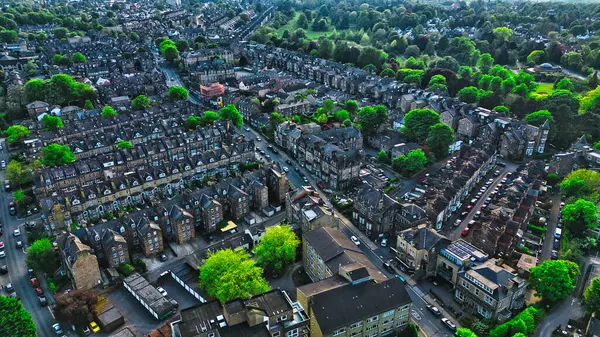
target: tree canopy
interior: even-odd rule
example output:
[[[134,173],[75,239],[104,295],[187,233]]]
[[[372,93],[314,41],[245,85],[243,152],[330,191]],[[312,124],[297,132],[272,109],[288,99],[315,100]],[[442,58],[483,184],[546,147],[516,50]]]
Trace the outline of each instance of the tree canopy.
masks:
[[[18,299],[6,296],[0,296],[0,334],[5,336],[33,337],[37,336],[35,323],[30,313],[26,310]]]
[[[269,287],[268,283],[262,277],[263,272],[262,268],[256,266],[253,260],[243,251],[234,251],[230,249],[225,249],[209,254],[203,265],[199,266],[199,285],[211,295],[215,297],[223,303],[234,299],[245,298],[268,291]]]
[[[454,140],[454,131],[447,125],[443,123],[438,123],[429,127],[429,131],[427,140],[427,144],[429,148],[434,154],[438,158],[442,158],[448,155],[449,147]]]
[[[184,88],[180,86],[172,86],[169,88],[168,99],[172,101],[176,101],[187,100],[188,98],[188,91]]]
[[[48,238],[44,238],[34,241],[28,249],[25,257],[26,263],[28,267],[36,271],[47,273],[52,273],[56,271],[55,269],[60,263],[57,254],[53,250],[52,244]]]
[[[584,169],[579,169],[572,172],[564,178],[560,185],[561,191],[567,200],[572,200],[583,199],[595,202],[599,199],[600,183],[600,173],[592,170]]]
[[[424,152],[420,149],[410,151],[407,155],[402,155],[397,157],[392,160],[392,167],[403,175],[406,176],[410,176],[424,169],[428,161],[426,156]]]
[[[74,155],[71,151],[68,145],[63,145],[52,143],[42,148],[42,161],[43,165],[49,167],[53,167],[62,165],[74,162],[76,159]]]
[[[150,107],[150,102],[148,97],[144,95],[138,95],[138,96],[134,98],[131,102],[131,106],[133,110],[142,110],[147,108]]]
[[[44,129],[51,130],[55,130],[64,128],[64,125],[60,117],[46,114],[43,118],[42,122]]]
[[[28,102],[39,100],[58,105],[68,105],[69,103],[77,101],[82,102],[86,100],[94,100],[97,95],[96,91],[87,84],[76,82],[71,76],[64,74],[57,74],[46,80],[32,79],[27,82],[24,87],[24,91],[25,97]]]
[[[3,132],[7,138],[7,141],[12,144],[20,142],[23,138],[29,135],[30,133],[29,129],[21,125],[13,125]]]
[[[535,296],[540,297],[548,303],[555,303],[568,297],[575,288],[577,280],[580,274],[579,266],[571,261],[559,260],[544,260],[541,264],[530,269],[530,287],[536,291]]]
[[[600,313],[600,277],[596,277],[591,280],[589,287],[584,291],[584,296],[587,312],[591,314],[596,313]]]
[[[85,326],[94,319],[94,308],[99,299],[93,290],[86,290],[78,289],[70,291],[68,294],[57,294],[55,298],[55,304],[54,311],[58,320],[71,323],[72,324],[79,327]]]
[[[404,133],[408,139],[423,144],[429,135],[430,127],[439,123],[440,121],[440,115],[436,112],[430,109],[415,109],[408,112],[404,117]]]
[[[267,227],[265,234],[261,238],[260,242],[255,249],[255,254],[258,264],[267,270],[271,270],[277,273],[281,273],[287,265],[291,264],[295,260],[296,254],[296,248],[301,243],[289,225],[280,225],[276,226]]]
[[[562,218],[566,227],[571,235],[584,238],[586,229],[592,229],[596,228],[598,221],[598,209],[593,202],[582,199],[578,199],[577,201],[565,205],[562,211]]]
[[[243,118],[234,104],[228,104],[228,105],[224,107],[219,110],[219,115],[221,119],[226,121],[230,121],[237,127],[241,127],[243,124]]]
[[[102,114],[101,112],[102,117],[108,119],[108,118],[112,118],[118,115],[116,111],[110,106],[105,106],[102,110]]]

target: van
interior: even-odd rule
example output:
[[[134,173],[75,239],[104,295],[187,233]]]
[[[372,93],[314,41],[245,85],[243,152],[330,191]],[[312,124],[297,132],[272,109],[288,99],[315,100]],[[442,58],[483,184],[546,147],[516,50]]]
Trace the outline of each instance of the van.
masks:
[[[562,235],[562,229],[560,228],[556,228],[554,236],[556,239],[560,239]]]

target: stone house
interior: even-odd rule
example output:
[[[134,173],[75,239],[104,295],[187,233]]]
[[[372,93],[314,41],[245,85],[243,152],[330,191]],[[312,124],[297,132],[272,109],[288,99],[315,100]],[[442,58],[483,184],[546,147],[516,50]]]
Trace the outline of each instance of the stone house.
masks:
[[[99,285],[102,281],[97,257],[91,252],[91,248],[87,245],[83,244],[78,237],[72,234],[67,234],[58,237],[60,258],[67,275],[71,281],[72,289],[91,289]]]

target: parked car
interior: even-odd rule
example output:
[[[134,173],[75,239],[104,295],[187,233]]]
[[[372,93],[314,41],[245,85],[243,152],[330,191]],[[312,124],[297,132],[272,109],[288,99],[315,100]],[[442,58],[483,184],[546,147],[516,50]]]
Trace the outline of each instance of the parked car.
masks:
[[[249,127],[245,127],[244,130],[248,132],[250,131],[250,128]]]
[[[37,288],[40,286],[39,280],[35,277],[30,279],[30,284],[31,282],[32,287]]]
[[[551,259],[553,260],[557,260],[558,258],[558,254],[556,250],[552,250],[551,255]]]
[[[30,278],[31,279],[35,277],[34,274],[34,273],[33,269],[28,269],[28,274]]]
[[[259,137],[258,137],[255,139],[259,142],[260,142],[263,140]]]
[[[481,216],[481,211],[477,211],[474,216],[473,218],[476,220],[480,218],[479,217]]]
[[[22,241],[17,241],[16,243],[16,247],[18,248],[22,248],[23,246],[23,245]]]
[[[394,273],[395,271],[392,266],[389,262],[384,262],[384,264],[383,265],[386,270],[391,273]]]
[[[0,267],[0,275],[6,274],[8,273],[8,269],[7,265],[4,265]]]
[[[40,296],[39,298],[38,296],[39,302],[41,307],[43,307],[47,306],[47,298],[46,300],[45,296]]]
[[[18,228],[13,231],[15,237],[17,237],[21,235],[20,229]]]
[[[0,163],[0,164],[2,168],[2,169],[6,168],[6,162],[5,160],[1,160]]]
[[[427,305],[427,309],[433,313],[433,314],[437,316],[441,316],[441,311],[435,306],[431,305]]]
[[[382,242],[380,243],[382,247],[387,247],[388,240],[386,239],[388,238],[384,238],[380,241]]]
[[[12,284],[13,283],[8,283],[5,287],[5,288],[7,292],[7,293],[11,294],[10,293],[14,292],[14,288]]]
[[[461,237],[462,235],[463,237],[468,235],[470,229],[468,228],[470,227],[465,227],[461,233]]]
[[[60,336],[61,334],[62,336],[63,332],[62,328],[61,328],[59,323],[56,323],[52,325],[53,328],[56,334]]]
[[[161,253],[160,258],[162,262],[167,261],[167,255],[165,253]]]
[[[100,331],[100,327],[95,323],[97,322],[91,321],[89,324],[90,329],[95,333],[99,332]]]
[[[354,244],[358,246],[359,244],[360,246],[360,242],[356,236],[351,236],[351,239]]]
[[[164,288],[160,287],[155,288],[164,296],[167,296],[167,292]]]
[[[491,201],[492,199],[488,197],[489,198],[485,199],[484,204],[486,204],[486,205],[490,203],[491,203]]]
[[[467,211],[461,213],[461,217],[464,217],[469,214],[469,212],[465,212]]]
[[[10,186],[10,182],[9,180],[5,180],[4,185],[6,191],[9,192],[11,187]]]
[[[283,169],[284,172],[288,173],[289,172],[289,168],[284,166]]]
[[[43,289],[39,287],[34,289],[36,290],[35,291],[38,296],[40,296],[44,295]]]
[[[462,221],[461,219],[457,219],[454,224],[454,228],[455,227],[461,226],[459,225],[463,222]]]
[[[0,258],[5,258],[6,256],[6,255],[5,251],[0,251]]]
[[[450,321],[450,320],[446,318],[442,318],[441,320],[451,331],[455,331],[456,329],[456,325]]]
[[[4,246],[4,242],[0,241],[0,249],[4,249],[5,245]]]

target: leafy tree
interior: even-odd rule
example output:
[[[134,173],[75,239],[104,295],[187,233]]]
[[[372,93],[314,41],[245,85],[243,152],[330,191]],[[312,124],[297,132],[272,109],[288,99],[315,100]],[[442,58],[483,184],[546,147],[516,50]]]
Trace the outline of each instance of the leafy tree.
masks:
[[[139,41],[140,37],[139,36],[136,32],[131,32],[129,38],[133,41]]]
[[[502,106],[497,106],[493,108],[493,111],[506,114],[508,116],[510,115],[510,111],[508,107],[501,105]]]
[[[7,141],[12,144],[19,142],[25,137],[29,135],[30,133],[29,129],[21,125],[13,125],[3,132],[7,138]]]
[[[560,182],[560,178],[557,174],[551,173],[547,175],[545,181],[546,179],[547,184],[551,186],[555,186],[556,184]]]
[[[33,242],[27,250],[25,258],[27,266],[35,271],[39,271],[47,273],[53,273],[60,264],[57,253],[53,251],[52,244],[48,238],[43,238]]]
[[[131,102],[131,106],[133,110],[142,110],[147,108],[150,107],[150,102],[148,97],[144,95],[138,95],[138,96],[134,98]]]
[[[188,91],[184,88],[180,86],[173,86],[169,88],[168,98],[172,101],[176,101],[187,100],[188,98]]]
[[[30,182],[32,178],[32,173],[28,166],[26,166],[22,163],[16,160],[12,160],[8,163],[7,168],[7,177],[10,182],[13,186],[18,186]]]
[[[348,110],[349,114],[352,115],[356,114],[358,111],[358,104],[356,100],[348,100],[345,105],[345,109]]]
[[[513,30],[507,27],[496,27],[498,28],[494,28],[493,32],[497,39],[498,39],[502,41],[508,41],[513,35]]]
[[[83,63],[87,62],[87,58],[80,52],[75,52],[71,57],[72,62],[75,63]]]
[[[183,52],[189,49],[189,45],[187,40],[177,40],[175,44],[177,49],[179,52]]]
[[[381,63],[381,51],[371,46],[368,46],[361,49],[357,62],[357,65],[362,68],[363,68],[369,64],[373,64],[377,67],[379,67]]]
[[[358,113],[357,119],[362,128],[365,133],[370,133],[377,129],[381,124],[387,120],[387,113],[384,107],[377,108],[378,107],[364,106]],[[381,114],[382,108],[383,108],[383,112]]]
[[[560,90],[567,90],[572,91],[575,89],[573,83],[566,77],[562,79],[556,84],[555,89]]]
[[[528,55],[526,59],[528,64],[540,64],[546,62],[547,56],[546,58],[546,54],[544,50],[534,50]]]
[[[98,301],[98,298],[96,294],[93,290],[88,290],[79,289],[70,291],[68,294],[56,294],[54,311],[57,319],[61,321],[69,322],[74,325],[79,327],[87,325],[87,323],[94,319],[94,308]]]
[[[336,120],[339,122],[342,122],[349,118],[349,113],[347,110],[343,109],[336,111],[334,115]]]
[[[458,78],[463,79],[469,81],[472,79],[473,75],[472,67],[468,66],[460,66],[457,72],[457,76]]]
[[[545,302],[550,303],[555,303],[567,298],[576,286],[577,279],[580,273],[579,266],[571,261],[559,260],[546,260],[539,265],[530,269],[530,287],[536,291],[535,296],[542,297]]]
[[[592,170],[580,169],[570,173],[560,184],[561,191],[567,199],[577,199],[581,198],[595,202],[598,200],[598,192],[600,189],[600,173]]]
[[[442,93],[447,91],[447,82],[446,78],[442,75],[441,74],[437,74],[433,76],[432,76],[429,82],[428,87],[430,90]]]
[[[74,162],[76,159],[74,155],[71,151],[68,145],[63,145],[52,143],[42,148],[42,161],[43,165],[49,167],[53,167],[62,165]]]
[[[271,129],[273,130],[275,129],[277,125],[281,124],[284,120],[284,116],[279,113],[273,112],[272,111],[270,121],[271,125]]]
[[[37,336],[35,323],[30,313],[26,310],[18,299],[6,296],[0,296],[0,333],[5,336],[33,337]]]
[[[258,265],[278,273],[282,273],[286,265],[293,263],[296,256],[296,248],[301,243],[289,225],[278,225],[278,226],[267,227],[265,234],[261,237],[260,243],[255,247],[255,254]]]
[[[189,130],[195,130],[202,122],[201,118],[196,116],[189,116],[184,123],[184,126]]]
[[[131,142],[123,140],[120,140],[117,145],[117,148],[120,149],[131,149],[133,146]]]
[[[430,127],[439,123],[440,121],[440,115],[436,112],[430,109],[414,109],[407,113],[404,118],[404,129],[403,131],[407,138],[418,143],[424,143],[428,136],[429,135]]]
[[[487,74],[493,66],[494,64],[494,60],[492,56],[488,53],[485,53],[480,55],[478,60],[477,62],[477,66],[479,69],[483,74]]]
[[[323,104],[324,112],[328,114],[334,113],[333,112],[335,108],[335,104],[332,99],[328,99],[323,101]]]
[[[469,329],[465,328],[458,328],[456,331],[455,336],[460,337],[477,337],[477,335]]]
[[[600,277],[596,277],[591,280],[589,287],[585,290],[584,297],[587,311],[589,314],[598,313],[600,312]]]
[[[29,196],[25,194],[23,190],[16,190],[13,196],[16,204],[20,209],[24,209],[30,204],[31,200]]]
[[[243,251],[234,251],[230,249],[224,249],[213,253],[209,253],[207,258],[202,266],[199,266],[199,285],[206,290],[208,294],[217,298],[223,303],[233,299],[245,298],[268,291],[269,287],[268,283],[262,277],[263,272],[262,268],[256,266],[253,260]]]
[[[202,125],[212,125],[215,121],[219,120],[219,114],[213,111],[205,111],[204,114],[201,119]]]
[[[385,68],[380,74],[381,77],[388,77],[392,78],[396,76],[396,74],[394,70],[390,68]]]
[[[60,117],[49,115],[47,114],[43,116],[42,122],[44,129],[51,130],[55,130],[64,128],[64,125]]]
[[[405,68],[421,70],[423,70],[425,69],[425,65],[423,61],[422,60],[418,60],[413,57],[410,57],[405,61],[404,66]]]
[[[232,104],[228,104],[228,105],[220,109],[219,114],[221,119],[225,120],[226,121],[230,121],[237,127],[241,127],[243,124],[243,118],[236,107]]]
[[[416,324],[415,324],[411,322],[406,325],[406,327],[397,335],[400,337],[418,337],[419,335],[419,329]]]
[[[448,150],[450,146],[454,140],[454,133],[452,129],[447,125],[443,123],[437,123],[429,128],[429,131],[427,140],[427,144],[429,148],[434,154],[438,158],[442,158],[448,155]]]
[[[102,118],[103,118],[109,119],[107,118],[112,118],[118,115],[116,111],[110,106],[105,106],[102,110],[102,114],[101,112]]]
[[[473,86],[469,86],[462,89],[457,93],[457,97],[462,101],[469,104],[472,103],[476,103],[479,99],[479,89]]]
[[[562,212],[562,217],[566,227],[573,236],[584,237],[586,229],[594,229],[598,222],[598,209],[594,203],[583,199],[579,199],[574,203],[566,204]]]
[[[390,161],[390,159],[387,153],[383,148],[382,151],[381,149],[377,155],[377,161],[384,163],[389,163]]]
[[[406,176],[410,176],[419,171],[425,168],[427,163],[427,159],[424,153],[421,149],[411,150],[407,155],[402,155],[397,157],[392,160],[392,167],[397,171]]]
[[[86,110],[90,110],[94,109],[94,107],[93,103],[89,100],[85,100],[84,105],[83,109],[84,108]]]
[[[547,110],[538,110],[540,111],[533,112],[526,115],[525,116],[527,123],[533,125],[538,126],[542,126],[548,119],[552,124],[554,121],[554,119],[551,113]]]

